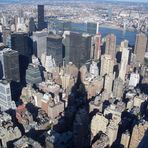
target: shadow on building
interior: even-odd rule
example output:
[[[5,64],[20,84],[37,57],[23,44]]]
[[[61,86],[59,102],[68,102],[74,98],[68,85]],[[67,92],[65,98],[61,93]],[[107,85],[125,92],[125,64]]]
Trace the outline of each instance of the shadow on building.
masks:
[[[81,76],[80,71],[78,74],[77,81],[73,87],[72,86],[71,92],[68,98],[68,104],[66,108],[65,109],[64,115],[58,120],[57,124],[53,126],[53,129],[58,133],[63,134],[61,133],[71,132],[72,134],[72,139],[70,143],[70,144],[67,145],[67,147],[72,148],[89,148],[90,146],[90,136],[91,138],[90,130],[89,111],[89,107],[87,99],[87,93],[84,85],[81,80]],[[59,145],[55,143],[53,146],[54,148],[58,148],[59,146]],[[46,147],[48,148],[47,145]],[[56,142],[56,139],[55,140]]]

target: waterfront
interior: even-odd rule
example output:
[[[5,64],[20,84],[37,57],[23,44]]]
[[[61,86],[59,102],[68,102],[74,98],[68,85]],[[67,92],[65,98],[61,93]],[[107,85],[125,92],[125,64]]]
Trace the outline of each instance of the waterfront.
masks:
[[[80,23],[66,22],[62,22],[58,20],[59,21],[54,22],[54,26],[57,30],[58,27],[58,30],[63,31],[67,31],[65,30],[71,31],[85,33],[90,33],[88,34],[94,35],[96,32],[96,24],[94,23]],[[125,40],[125,39],[129,41],[129,44],[130,46],[134,46],[137,32],[136,31],[132,31],[126,30],[127,31],[117,28],[113,28],[104,26],[100,26],[99,28],[100,34],[101,32],[102,37],[104,37],[108,34],[112,33],[116,35],[117,39],[116,40],[117,45],[120,45],[121,41]]]

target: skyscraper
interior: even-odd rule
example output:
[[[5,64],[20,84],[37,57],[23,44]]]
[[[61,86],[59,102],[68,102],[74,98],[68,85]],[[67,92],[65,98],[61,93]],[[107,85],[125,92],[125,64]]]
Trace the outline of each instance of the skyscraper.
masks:
[[[2,30],[4,31],[2,32],[3,36],[3,41],[4,45],[9,46],[8,41],[8,40],[11,35],[9,34],[11,34],[11,30],[6,28]]]
[[[146,49],[147,41],[147,36],[145,34],[141,33],[136,35],[136,40],[134,52],[136,56],[136,63],[139,64],[143,64],[144,62],[144,57]]]
[[[115,58],[116,54],[116,36],[114,34],[110,34],[106,36],[106,40],[105,53],[111,55],[112,58]]]
[[[45,28],[44,15],[44,5],[38,5],[38,30],[41,30]]]
[[[63,50],[62,37],[58,35],[52,35],[52,34],[48,36],[47,39],[47,55],[50,56],[51,54],[54,59],[57,66],[60,65],[62,65],[63,57]]]
[[[19,55],[21,55],[29,57],[32,55],[32,43],[31,39],[30,39],[28,34],[23,32],[17,32],[12,34],[11,35],[11,45],[12,49],[18,51],[19,53]]]
[[[2,80],[1,82],[0,80],[0,104],[1,110],[7,110],[11,108],[15,109],[16,106],[15,105],[14,101],[12,101],[11,94],[10,85],[6,80]]]
[[[91,36],[90,36],[86,34],[82,34],[74,32],[65,31],[63,37],[64,37],[63,41],[65,48],[65,59],[66,63],[70,62],[74,62],[72,63],[74,64],[78,67],[79,67],[85,63],[86,63],[86,61],[90,59],[91,43]]]
[[[20,74],[20,78],[22,83],[25,84],[25,80],[26,70],[30,61],[31,61],[32,51],[33,51],[32,47],[33,49],[32,41],[29,37],[27,33],[21,32],[16,32],[18,33],[13,33],[11,36],[11,45],[12,49],[18,51],[19,55],[19,62]]]
[[[125,81],[125,77],[127,70],[128,63],[129,57],[129,49],[127,48],[123,48],[121,60],[121,66],[119,74],[119,77],[124,81]]]
[[[93,59],[99,59],[101,55],[101,34],[99,33],[95,35],[93,39],[93,49],[91,50],[93,50],[91,54]]]
[[[48,52],[46,51],[47,49],[47,39],[46,39],[48,36],[48,32],[46,31],[36,31],[38,32],[33,32],[33,38],[32,36],[33,40],[33,53],[39,58],[41,58],[42,54]]]
[[[1,77],[0,79],[4,78],[10,81],[16,81],[16,82],[20,81],[19,65],[19,56],[17,51],[7,48],[4,48],[4,49],[0,51],[0,55],[1,69],[2,67],[1,73],[2,71]]]
[[[112,55],[104,54],[106,55],[102,55],[101,58],[101,68],[100,75],[103,76],[106,74],[108,74],[113,73],[114,61],[112,57],[110,56]]]
[[[29,20],[29,33],[32,34],[35,30],[36,32],[36,27],[35,22],[33,17],[32,16]]]

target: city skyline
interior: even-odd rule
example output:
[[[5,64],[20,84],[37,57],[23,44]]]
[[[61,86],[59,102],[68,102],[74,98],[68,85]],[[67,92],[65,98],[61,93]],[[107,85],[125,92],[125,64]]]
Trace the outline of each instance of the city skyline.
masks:
[[[0,10],[0,147],[9,148],[22,148],[26,147],[39,148],[132,148],[146,148],[148,144],[148,40],[148,10],[145,4],[110,1],[103,1],[95,0],[92,2],[83,0],[79,1],[55,1],[19,0],[15,2],[17,0],[10,0],[5,3],[1,1]]]

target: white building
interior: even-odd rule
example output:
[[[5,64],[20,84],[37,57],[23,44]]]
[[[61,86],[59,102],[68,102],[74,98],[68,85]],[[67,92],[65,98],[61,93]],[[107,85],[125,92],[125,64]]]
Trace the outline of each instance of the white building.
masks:
[[[129,52],[128,48],[123,48],[121,60],[121,66],[119,74],[119,77],[124,81],[125,81],[125,77],[127,70],[128,62],[129,56]]]
[[[94,76],[95,77],[97,77],[99,74],[99,70],[96,62],[93,61],[91,65],[90,66],[90,74]]]
[[[14,100],[13,102],[11,96],[10,84],[5,80],[1,81],[0,82],[0,104],[1,110],[5,111],[6,110],[11,109],[9,108],[15,109],[16,107]]]
[[[140,79],[140,75],[137,73],[131,73],[130,75],[129,86],[134,87],[138,86],[136,85],[139,84]]]

